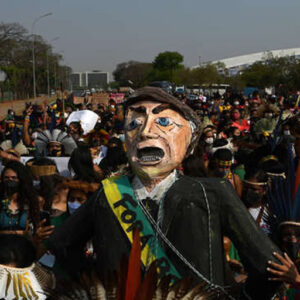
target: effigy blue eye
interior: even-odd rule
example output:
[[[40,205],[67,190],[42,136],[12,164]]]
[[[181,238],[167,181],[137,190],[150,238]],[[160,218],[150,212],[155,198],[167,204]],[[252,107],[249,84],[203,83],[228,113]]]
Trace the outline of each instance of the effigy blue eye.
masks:
[[[131,121],[128,126],[128,129],[129,131],[134,129],[137,128],[137,127],[139,124],[137,120],[136,119],[132,121]]]
[[[158,118],[156,122],[160,125],[165,127],[171,125],[172,123],[169,118],[165,117],[161,117],[159,118]]]

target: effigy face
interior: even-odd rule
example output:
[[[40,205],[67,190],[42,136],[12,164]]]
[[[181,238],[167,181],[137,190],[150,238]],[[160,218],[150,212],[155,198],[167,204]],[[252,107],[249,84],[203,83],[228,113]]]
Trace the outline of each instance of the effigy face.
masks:
[[[128,157],[134,172],[139,176],[146,179],[161,178],[165,177],[180,165],[185,156],[188,147],[190,143],[192,134],[190,124],[179,112],[159,102],[151,101],[140,101],[128,107],[128,110],[125,123],[125,129],[126,145],[128,153]]]

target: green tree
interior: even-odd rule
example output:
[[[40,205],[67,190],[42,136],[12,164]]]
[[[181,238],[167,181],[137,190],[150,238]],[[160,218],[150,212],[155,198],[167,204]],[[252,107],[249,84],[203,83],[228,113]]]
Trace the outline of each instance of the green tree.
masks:
[[[113,74],[115,81],[119,83],[119,85],[123,86],[127,86],[129,85],[135,88],[137,88],[143,86],[147,83],[147,75],[152,66],[150,63],[139,62],[133,61],[128,61],[130,62],[126,62],[118,64]]]
[[[191,73],[192,78],[194,83],[201,84],[206,84],[208,85],[218,83],[222,83],[222,77],[216,65],[210,64],[206,64],[208,65],[198,67],[198,68],[192,70]]]
[[[54,87],[54,68],[57,72],[57,74],[62,73],[60,70],[63,66],[60,66],[61,55],[52,52],[51,45],[47,44],[42,37],[37,35],[33,36],[27,34],[27,30],[18,23],[0,23],[0,69],[6,72],[7,76],[6,81],[0,84],[1,93],[8,91],[13,92],[14,96],[19,99],[24,98],[31,97],[33,93],[32,62],[33,37],[35,41],[35,51],[36,73],[37,93],[47,93],[47,55],[48,53],[49,69],[53,71],[50,73],[50,85]],[[66,76],[61,76],[65,87],[66,85]]]
[[[157,72],[156,75],[157,77],[159,74],[167,76],[169,78],[164,78],[165,80],[169,80],[173,82],[173,76],[175,71],[178,70],[183,67],[182,63],[184,58],[180,53],[176,52],[173,52],[168,51],[160,53],[155,57],[153,64],[154,73]]]

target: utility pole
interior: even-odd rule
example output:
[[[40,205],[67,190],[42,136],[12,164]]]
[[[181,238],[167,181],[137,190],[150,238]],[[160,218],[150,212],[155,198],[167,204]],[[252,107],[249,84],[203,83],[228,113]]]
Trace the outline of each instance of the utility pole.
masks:
[[[48,16],[52,15],[52,12],[51,12],[40,16],[35,19],[34,20],[32,24],[31,32],[33,41],[32,42],[32,55],[33,73],[33,94],[35,100],[36,98],[36,85],[35,68],[35,41],[34,28],[36,23],[43,18]]]
[[[50,47],[48,47],[46,52],[47,64],[47,86],[48,96],[48,100],[50,97],[50,83],[49,68],[49,51]],[[59,39],[59,37],[57,37],[53,38],[50,42],[50,45],[52,41],[53,42]]]

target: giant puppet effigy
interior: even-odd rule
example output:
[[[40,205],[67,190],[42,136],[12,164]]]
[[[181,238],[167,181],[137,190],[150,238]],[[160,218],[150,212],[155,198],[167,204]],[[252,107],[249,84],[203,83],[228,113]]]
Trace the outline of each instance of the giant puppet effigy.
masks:
[[[157,88],[146,87],[139,90],[125,102],[125,137],[128,156],[132,171],[130,176],[113,177],[104,180],[101,188],[60,227],[54,233],[50,239],[50,248],[72,275],[86,267],[83,249],[87,241],[92,238],[96,257],[96,265],[100,278],[108,271],[116,270],[123,255],[129,255],[133,238],[132,233],[135,227],[140,231],[142,269],[147,270],[153,261],[157,261],[158,277],[170,276],[174,280],[184,277],[191,277],[195,283],[204,282],[212,289],[225,293],[230,283],[226,276],[226,267],[223,246],[223,235],[229,236],[238,250],[249,276],[238,299],[272,299],[280,282],[269,282],[267,269],[269,260],[277,262],[272,253],[280,251],[264,234],[257,226],[227,180],[214,178],[196,178],[180,175],[176,170],[186,156],[192,152],[200,133],[201,124],[193,110],[172,96]]]

